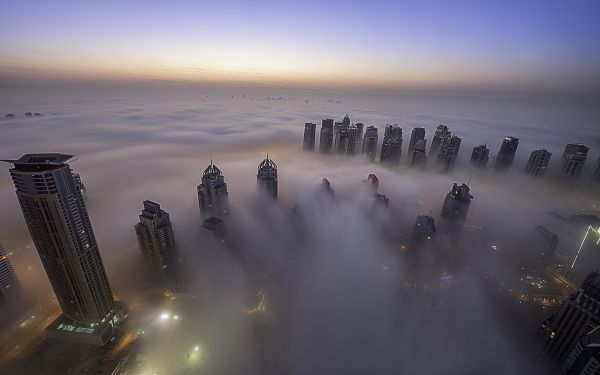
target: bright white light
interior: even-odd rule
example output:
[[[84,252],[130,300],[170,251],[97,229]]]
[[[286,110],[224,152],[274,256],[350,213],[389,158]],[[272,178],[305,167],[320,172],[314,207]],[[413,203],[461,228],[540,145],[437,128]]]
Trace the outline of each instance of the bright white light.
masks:
[[[194,352],[195,350],[196,352],[200,350],[199,346],[195,346],[194,348]]]
[[[178,318],[178,315],[174,315],[173,318],[174,320],[178,320],[179,316]]]
[[[169,313],[163,313],[160,315],[160,319],[164,321],[165,320],[169,319],[170,316]]]

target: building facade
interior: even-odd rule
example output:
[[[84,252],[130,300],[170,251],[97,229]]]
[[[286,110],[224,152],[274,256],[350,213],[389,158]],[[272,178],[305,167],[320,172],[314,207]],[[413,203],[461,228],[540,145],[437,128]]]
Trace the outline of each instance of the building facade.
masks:
[[[319,152],[327,154],[332,152],[333,145],[333,141],[334,119],[323,119],[321,128],[320,132],[319,147]]]
[[[444,139],[451,136],[451,132],[447,126],[441,124],[437,126],[437,127],[431,142],[430,151],[430,157],[437,157],[439,150]]]
[[[470,193],[470,188],[464,183],[460,186],[456,183],[454,183],[452,189],[447,194],[444,201],[441,213],[441,217],[449,221],[463,221],[466,219],[471,201],[473,197]]]
[[[316,133],[316,124],[314,123],[305,123],[303,141],[303,150],[306,151],[314,151],[315,147]]]
[[[363,140],[362,151],[363,153],[367,154],[367,156],[371,161],[375,161],[378,142],[378,129],[373,126],[368,126],[365,132]]]
[[[511,136],[508,136],[504,138],[499,151],[496,157],[494,164],[494,168],[499,171],[504,171],[508,170],[512,166],[516,153],[518,147],[519,139]]]
[[[454,135],[442,139],[439,151],[437,155],[436,161],[443,171],[448,171],[452,169],[457,159],[460,148],[461,142],[462,141],[460,137]]]
[[[47,153],[43,154],[27,154],[16,160],[4,160],[15,165],[9,170],[17,192],[17,196],[31,236],[65,317],[71,321],[89,324],[98,324],[106,319],[116,307],[114,300],[82,194],[77,188],[71,169],[67,163],[73,156],[64,154]]]
[[[482,145],[481,145],[474,147],[471,156],[471,163],[476,166],[481,168],[485,168],[487,166],[489,158],[489,154],[490,150],[488,149],[486,144]]]
[[[144,207],[139,217],[139,223],[135,224],[135,229],[140,251],[145,261],[154,274],[161,277],[169,279],[175,279],[177,274],[177,265],[178,261],[175,239],[169,215],[166,211],[162,210],[159,204],[148,200],[143,202]]]
[[[380,160],[383,163],[395,166],[399,164],[401,156],[403,139],[402,136],[402,128],[396,125],[386,125],[384,135],[381,151]]]
[[[210,163],[204,171],[202,177],[200,185],[197,186],[197,191],[200,211],[202,216],[205,217],[215,215],[225,215],[229,210],[228,188],[221,170],[215,165],[211,159]]]
[[[562,157],[561,178],[562,182],[575,182],[579,177],[586,161],[589,148],[582,144],[568,144],[566,147]]]
[[[550,159],[553,154],[545,149],[541,149],[539,150],[534,150],[531,154],[527,163],[525,170],[527,174],[540,177],[544,175],[548,167]]]
[[[259,164],[257,174],[257,181],[259,193],[263,196],[269,197],[273,199],[277,199],[278,195],[278,175],[277,166],[268,156]]]
[[[0,312],[3,307],[9,307],[21,297],[21,288],[14,270],[3,246],[0,243]]]

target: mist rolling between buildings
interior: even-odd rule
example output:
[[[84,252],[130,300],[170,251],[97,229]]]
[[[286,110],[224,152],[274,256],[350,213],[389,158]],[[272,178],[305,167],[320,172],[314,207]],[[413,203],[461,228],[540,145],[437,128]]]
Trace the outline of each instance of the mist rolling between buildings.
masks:
[[[15,113],[17,118],[0,120],[0,156],[6,160],[32,152],[60,152],[77,155],[71,164],[87,187],[87,206],[112,288],[119,300],[133,300],[148,287],[133,229],[145,199],[156,201],[170,214],[192,304],[189,314],[182,314],[179,335],[164,344],[160,330],[147,346],[148,366],[167,372],[178,366],[181,352],[198,344],[204,357],[203,370],[209,373],[451,373],[534,373],[544,368],[529,346],[548,309],[520,303],[510,281],[521,277],[496,250],[512,246],[539,224],[560,234],[560,252],[573,254],[584,232],[548,215],[596,214],[600,211],[598,186],[590,179],[600,152],[599,111],[590,101],[571,98],[412,92],[360,94],[320,91],[225,87],[163,86],[156,83],[142,87],[108,86],[75,90],[17,88],[0,92],[0,114]],[[389,168],[360,156],[348,157],[301,152],[304,122],[320,123],[322,118],[340,119],[348,112],[352,121],[376,126],[382,134],[385,124],[399,124],[404,130],[403,154],[399,168]],[[31,242],[8,173],[0,174],[0,242],[16,252],[12,260],[25,291],[42,300],[51,290]],[[227,228],[236,243],[234,252],[217,248],[201,232],[196,186],[211,158],[224,173],[232,206]],[[433,244],[415,253],[407,241],[418,215],[430,214],[437,220],[444,198],[454,183],[469,182],[473,197],[464,232],[456,237],[439,234]],[[464,139],[456,167],[447,173],[410,168],[406,162],[407,141],[412,127],[425,127],[429,141],[440,122]],[[532,149],[547,148],[558,158],[566,144],[581,142],[591,148],[579,184],[564,186],[551,177],[534,179],[521,173]],[[472,147],[486,142],[494,156],[505,135],[521,139],[514,166],[506,173],[475,169],[468,162]],[[267,152],[279,167],[279,199],[276,203],[257,200],[256,168]],[[389,209],[376,206],[365,181],[370,172],[379,178],[379,192],[390,198]],[[319,189],[323,177],[330,181],[336,195],[331,199]],[[264,306],[257,315],[253,306],[264,297]],[[23,117],[27,111],[41,112],[40,117]]]

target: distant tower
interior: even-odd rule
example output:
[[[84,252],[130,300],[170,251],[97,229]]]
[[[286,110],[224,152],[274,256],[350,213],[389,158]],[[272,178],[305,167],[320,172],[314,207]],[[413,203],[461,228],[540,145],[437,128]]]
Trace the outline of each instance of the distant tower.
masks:
[[[355,153],[359,152],[362,150],[363,138],[364,124],[362,123],[356,123],[355,125],[357,129],[356,148]]]
[[[432,239],[435,235],[437,231],[433,217],[425,215],[419,215],[414,226],[412,236],[412,240],[417,243],[421,243],[428,240]]]
[[[472,154],[470,159],[472,164],[478,167],[482,168],[486,167],[489,159],[489,152],[490,150],[488,149],[486,144],[482,145],[480,145],[473,148]]]
[[[163,277],[172,278],[176,277],[177,253],[174,234],[168,213],[161,209],[159,204],[148,200],[143,202],[144,208],[139,216],[140,222],[135,225],[135,229],[140,250],[142,255],[155,274]]]
[[[543,323],[538,332],[536,340],[536,346],[542,355],[555,364],[560,364],[564,361],[580,339],[599,325],[600,321],[600,275],[596,270],[589,273],[582,285],[577,291],[566,299],[558,310],[548,319]]]
[[[473,197],[470,193],[470,188],[464,183],[460,186],[456,183],[454,183],[452,188],[445,198],[441,213],[441,217],[450,221],[462,221],[466,219],[470,203]]]
[[[278,178],[277,165],[271,160],[267,153],[267,157],[260,163],[258,167],[257,180],[259,192],[264,195],[272,198],[277,200],[278,194]]]
[[[416,127],[412,129],[408,150],[409,156],[419,140],[425,140],[426,131],[425,128],[420,127]]]
[[[541,149],[539,150],[534,150],[531,154],[526,167],[525,170],[526,173],[531,175],[540,177],[544,175],[547,168],[552,155],[553,154],[545,149]]]
[[[366,130],[364,135],[363,142],[362,152],[367,154],[368,158],[372,161],[374,161],[376,156],[377,147],[378,141],[378,131],[376,127],[372,126],[368,126]]]
[[[561,180],[564,182],[573,182],[578,179],[587,158],[587,154],[590,148],[582,144],[568,144],[566,147],[562,157]]]
[[[319,150],[320,153],[324,153],[326,154],[332,152],[333,142],[334,119],[322,119],[322,126],[320,131]]]
[[[426,149],[426,139],[419,139],[413,147],[412,151],[409,152],[410,160],[410,166],[424,166],[427,160]]]
[[[452,169],[457,159],[460,148],[461,142],[461,138],[453,135],[442,139],[439,151],[437,155],[437,164],[441,166],[444,171],[448,171]]]
[[[504,138],[499,151],[495,159],[494,168],[500,171],[506,171],[511,167],[514,160],[519,141],[519,138],[508,136]]]
[[[361,138],[358,127],[353,124],[349,126],[347,133],[348,133],[347,140],[347,155],[352,155],[356,154],[357,146],[358,145],[360,145],[359,140]]]
[[[402,136],[402,129],[397,125],[386,125],[384,135],[381,151],[380,161],[383,163],[396,166],[399,164],[401,156],[403,139]]]
[[[323,192],[327,195],[331,197],[335,196],[334,195],[334,191],[329,180],[325,178],[322,179],[321,187],[321,191]]]
[[[215,165],[211,159],[210,163],[203,173],[202,177],[201,184],[197,186],[197,191],[200,210],[203,216],[226,214],[229,209],[228,188],[221,170]]]
[[[9,307],[15,300],[19,299],[21,292],[21,288],[13,268],[11,262],[6,253],[4,247],[0,243],[0,312],[4,306]]]
[[[447,126],[439,124],[437,127],[432,140],[430,150],[430,157],[437,157],[437,153],[438,153],[443,140],[446,138],[451,136],[451,133]]]
[[[312,123],[305,123],[303,143],[303,150],[306,151],[314,151],[315,147],[316,131],[316,124]]]
[[[77,189],[73,174],[67,162],[74,156],[55,153],[43,153],[39,154],[27,154],[16,160],[4,160],[15,165],[9,170],[16,188],[17,196],[31,236],[39,254],[43,265],[63,312],[59,319],[65,319],[71,322],[89,324],[105,322],[108,316],[111,320],[116,312],[116,307],[81,191]]]

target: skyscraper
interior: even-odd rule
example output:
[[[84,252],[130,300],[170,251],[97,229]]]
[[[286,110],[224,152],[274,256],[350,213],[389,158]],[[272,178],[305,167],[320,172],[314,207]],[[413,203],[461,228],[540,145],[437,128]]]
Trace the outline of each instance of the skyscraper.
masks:
[[[168,213],[161,209],[160,204],[147,200],[142,203],[144,207],[139,217],[140,222],[135,225],[136,233],[140,251],[146,262],[154,274],[161,277],[175,279],[177,271],[177,253],[174,234]]]
[[[410,160],[410,166],[424,166],[427,160],[426,149],[426,140],[420,138],[414,146],[411,152],[409,152]]]
[[[451,133],[447,126],[439,124],[437,127],[432,140],[430,150],[430,157],[436,157],[442,143],[444,139],[451,136]]]
[[[257,178],[257,182],[259,190],[259,194],[270,197],[277,200],[278,194],[278,178],[277,165],[271,160],[267,153],[267,157],[259,164],[258,169]]]
[[[81,193],[85,201],[87,198],[87,191],[85,187],[79,174],[73,172],[73,176],[75,183],[76,187]]]
[[[332,151],[333,143],[333,139],[334,119],[322,119],[322,126],[320,132],[319,148],[319,152],[324,153],[329,153]]]
[[[73,174],[67,162],[74,156],[55,153],[43,153],[39,154],[27,154],[16,160],[4,160],[14,165],[10,172],[28,228],[63,313],[57,320],[48,327],[48,333],[60,335],[64,333],[76,340],[88,341],[95,344],[101,345],[112,336],[112,324],[117,323],[123,314],[116,307],[81,191],[77,189]],[[84,336],[78,335],[78,328],[84,329]]]
[[[204,171],[202,177],[200,185],[197,186],[197,191],[200,209],[202,216],[222,215],[227,213],[229,209],[228,188],[221,170],[215,165],[211,159],[210,163]]]
[[[472,154],[470,159],[472,164],[478,167],[482,168],[486,167],[489,159],[489,152],[490,150],[488,149],[486,144],[482,145],[480,145],[473,148]]]
[[[316,124],[312,123],[305,123],[303,142],[303,150],[306,151],[314,151],[315,147],[316,131]]]
[[[581,338],[589,333],[600,324],[600,275],[597,271],[593,271],[587,276],[579,289],[565,300],[559,309],[548,319],[543,323],[538,332],[536,340],[536,345],[541,355],[545,356],[549,361],[560,365],[567,357]]]
[[[450,221],[461,221],[465,220],[467,215],[470,204],[473,197],[470,193],[470,188],[464,183],[460,186],[456,183],[454,183],[452,189],[447,194],[444,201],[441,213],[441,217]]]
[[[216,245],[221,246],[225,245],[227,240],[227,234],[225,224],[223,220],[216,217],[211,217],[204,220],[202,226],[207,232],[211,234]]]
[[[538,150],[534,150],[531,154],[525,169],[526,173],[531,175],[540,177],[544,175],[547,168],[552,155],[553,154],[545,149]]]
[[[368,158],[372,161],[374,161],[376,156],[377,147],[378,141],[378,131],[376,127],[372,126],[368,126],[365,132],[363,140],[362,152],[367,154]]]
[[[420,139],[421,140],[425,140],[426,131],[425,128],[419,127],[415,127],[417,128],[413,128],[409,142],[408,152],[409,154],[410,155],[414,147]]]
[[[352,124],[353,125],[350,125],[348,129],[347,144],[347,155],[352,155],[356,154],[357,146],[357,144],[360,145],[359,140],[361,138],[360,136],[358,127],[356,125]]]
[[[442,167],[442,170],[447,171],[453,168],[459,153],[461,142],[461,138],[454,135],[443,138],[440,147],[439,151],[437,155],[437,164]]]
[[[437,231],[433,217],[426,215],[419,215],[413,228],[412,238],[413,242],[417,243],[421,243],[428,240],[432,239],[435,235]]]
[[[573,182],[577,180],[585,163],[589,149],[588,147],[582,144],[568,144],[566,147],[562,157],[561,180],[564,182]]]
[[[346,154],[347,143],[348,139],[348,127],[345,126],[345,121],[335,122],[334,127],[333,136],[334,140],[334,144],[333,149],[335,154]]]
[[[600,326],[595,328],[589,333],[582,337],[571,351],[564,362],[561,367],[561,374],[566,375],[592,375],[600,373]]]
[[[20,297],[21,289],[17,278],[11,263],[5,251],[4,247],[0,243],[0,312],[4,306],[8,306]]]
[[[403,139],[402,138],[402,129],[397,125],[386,125],[384,135],[380,158],[381,162],[391,165],[398,165],[401,157]]]
[[[362,150],[363,138],[364,124],[362,123],[357,123],[353,125],[355,125],[357,129],[357,135],[358,133],[356,140],[356,152],[360,152]]]
[[[327,178],[323,178],[322,180],[321,187],[321,192],[323,192],[326,196],[333,197],[334,195],[335,194],[330,182]]]
[[[514,160],[519,141],[519,138],[508,136],[504,138],[499,151],[496,157],[494,164],[494,168],[500,171],[504,171],[508,170],[511,166]]]

